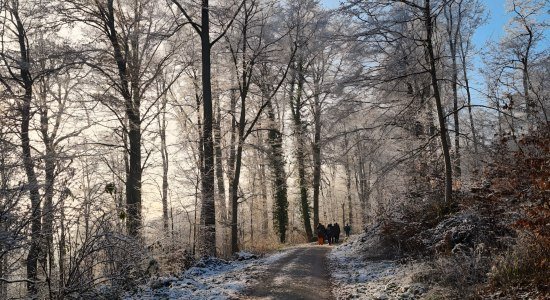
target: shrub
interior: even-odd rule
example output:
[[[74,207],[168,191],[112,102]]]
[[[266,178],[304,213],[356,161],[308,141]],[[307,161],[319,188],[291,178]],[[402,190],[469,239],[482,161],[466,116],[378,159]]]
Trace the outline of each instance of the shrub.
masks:
[[[509,289],[520,286],[533,286],[542,292],[549,292],[550,276],[550,240],[541,236],[532,235],[527,232],[523,232],[518,239],[517,243],[508,251],[496,259],[490,273],[490,283],[494,288]]]

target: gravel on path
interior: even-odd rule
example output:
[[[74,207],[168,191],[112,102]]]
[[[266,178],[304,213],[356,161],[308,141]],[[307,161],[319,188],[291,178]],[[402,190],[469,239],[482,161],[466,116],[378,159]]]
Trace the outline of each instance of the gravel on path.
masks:
[[[287,299],[289,300],[298,299],[333,300],[332,289],[330,278],[330,273],[327,267],[327,254],[332,248],[328,246],[309,245],[307,246],[294,249],[286,256],[278,261],[268,268],[264,275],[259,279],[259,283],[244,291],[244,299]]]

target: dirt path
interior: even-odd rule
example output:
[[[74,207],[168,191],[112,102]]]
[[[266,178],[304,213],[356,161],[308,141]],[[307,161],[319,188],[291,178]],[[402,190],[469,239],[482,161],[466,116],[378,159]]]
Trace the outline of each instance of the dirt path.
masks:
[[[262,278],[260,278],[260,283],[252,287],[244,292],[244,299],[302,299],[327,300],[334,299],[331,291],[330,274],[327,269],[326,260],[326,254],[332,249],[327,246],[320,246],[313,245],[306,247],[291,250],[292,252],[269,267]]]

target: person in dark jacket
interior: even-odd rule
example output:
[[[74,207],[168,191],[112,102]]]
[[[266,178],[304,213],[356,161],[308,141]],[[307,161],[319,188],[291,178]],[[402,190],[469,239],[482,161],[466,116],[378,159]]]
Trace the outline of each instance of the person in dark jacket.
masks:
[[[319,245],[323,245],[324,244],[325,232],[326,230],[324,226],[320,222],[317,227],[318,243]]]
[[[335,223],[333,227],[334,235],[334,243],[338,244],[339,243],[339,239],[341,231],[340,227],[338,223]]]
[[[330,245],[332,245],[333,241],[333,237],[334,231],[333,226],[332,224],[328,224],[326,228],[326,235],[325,237],[329,244]]]
[[[349,224],[347,224],[344,226],[344,230],[347,238],[348,236],[349,238],[350,234],[351,228]]]

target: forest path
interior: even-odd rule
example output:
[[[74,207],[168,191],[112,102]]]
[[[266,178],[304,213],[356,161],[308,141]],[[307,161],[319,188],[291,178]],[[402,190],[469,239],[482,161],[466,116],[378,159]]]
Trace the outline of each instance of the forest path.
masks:
[[[332,292],[332,287],[330,279],[330,273],[327,267],[327,254],[332,248],[328,246],[311,245],[293,249],[288,255],[271,265],[260,279],[258,284],[244,291],[244,299],[304,299],[327,300],[334,299]]]

